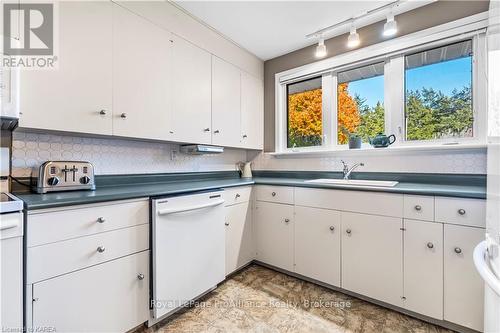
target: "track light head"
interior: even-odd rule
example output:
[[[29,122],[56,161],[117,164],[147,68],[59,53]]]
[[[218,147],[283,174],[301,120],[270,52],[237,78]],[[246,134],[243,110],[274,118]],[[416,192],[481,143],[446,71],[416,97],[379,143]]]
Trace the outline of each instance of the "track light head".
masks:
[[[397,23],[394,18],[394,16],[391,12],[391,14],[387,16],[387,20],[385,24],[384,25],[383,36],[389,37],[394,35],[396,34],[398,30],[397,27]]]
[[[348,37],[347,45],[349,48],[353,48],[359,46],[360,44],[360,39],[359,35],[356,31],[356,28],[353,26],[351,26],[350,31],[350,33]]]
[[[326,56],[327,55],[327,51],[326,46],[324,43],[324,39],[321,35],[318,42],[318,46],[317,44],[316,49],[315,56],[318,58],[322,58]]]

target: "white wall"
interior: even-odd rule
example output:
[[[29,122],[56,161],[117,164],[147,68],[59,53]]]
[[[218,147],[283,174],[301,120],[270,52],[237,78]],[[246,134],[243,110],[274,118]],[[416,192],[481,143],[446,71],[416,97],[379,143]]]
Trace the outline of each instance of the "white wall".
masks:
[[[473,151],[444,151],[428,152],[424,153],[420,152],[407,152],[399,155],[383,153],[379,155],[368,154],[364,156],[342,156],[337,157],[333,156],[323,157],[275,157],[269,154],[261,153],[253,159],[253,168],[256,170],[282,170],[305,171],[342,171],[341,159],[345,161],[350,165],[359,162],[365,163],[365,167],[360,167],[357,171],[376,172],[402,172],[425,173],[463,173],[486,174],[486,152],[483,150],[475,150]]]
[[[47,160],[77,160],[88,161],[94,164],[97,175],[110,174],[129,174],[208,171],[231,171],[236,170],[236,163],[246,159],[246,151],[239,149],[226,149],[224,153],[219,155],[204,155],[200,156],[177,154],[176,158],[172,159],[172,151],[179,151],[179,145],[170,143],[149,142],[110,138],[94,138],[66,135],[41,134],[15,131],[13,135],[12,150],[12,176],[17,177],[30,176],[33,169],[38,167]]]

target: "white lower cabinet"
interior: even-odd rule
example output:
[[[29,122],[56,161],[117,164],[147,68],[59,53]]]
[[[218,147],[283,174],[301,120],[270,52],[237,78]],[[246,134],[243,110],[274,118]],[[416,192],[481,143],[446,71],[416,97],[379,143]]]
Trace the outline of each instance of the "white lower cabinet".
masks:
[[[483,321],[484,283],[474,267],[473,258],[473,252],[474,248],[480,241],[484,240],[485,230],[481,228],[469,227],[445,224],[444,229],[444,319],[451,322],[480,331],[483,331]]]
[[[405,231],[404,236],[404,307],[409,310],[431,317],[442,320],[443,318],[443,225],[439,223],[405,219],[404,224]]]
[[[342,288],[346,289],[365,296],[398,306],[403,306],[403,272],[402,230],[402,219],[398,218],[342,212]]]
[[[294,206],[290,205],[266,202],[257,201],[255,215],[255,233],[257,249],[257,259],[262,262],[293,272],[294,231],[293,220]]]
[[[245,265],[254,259],[255,253],[255,249],[253,245],[252,216],[252,211],[251,202],[244,202],[226,207],[226,219],[225,223],[226,227],[226,276]]]
[[[59,332],[126,332],[149,319],[149,250],[138,253],[86,269],[33,284],[32,323],[33,328],[51,328]]]
[[[297,273],[334,286],[340,286],[341,246],[340,247],[341,221],[340,212],[332,210],[295,206],[295,229],[294,234],[295,244],[295,272]]]

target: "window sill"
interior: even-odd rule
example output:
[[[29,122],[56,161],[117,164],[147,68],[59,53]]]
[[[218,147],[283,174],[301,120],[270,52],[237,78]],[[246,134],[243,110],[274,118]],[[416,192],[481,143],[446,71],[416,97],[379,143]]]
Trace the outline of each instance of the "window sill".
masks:
[[[482,151],[486,152],[487,145],[484,143],[464,143],[460,144],[423,145],[401,145],[384,148],[363,147],[360,149],[349,149],[346,147],[345,149],[329,150],[311,150],[293,151],[275,152],[265,153],[277,158],[296,157],[316,157],[347,156],[370,155],[396,155],[433,154],[440,154],[446,151],[459,153],[461,152]]]

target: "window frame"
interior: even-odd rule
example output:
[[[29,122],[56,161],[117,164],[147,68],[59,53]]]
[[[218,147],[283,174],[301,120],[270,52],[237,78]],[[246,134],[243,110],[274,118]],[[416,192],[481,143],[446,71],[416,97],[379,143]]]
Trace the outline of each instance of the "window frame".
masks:
[[[338,151],[345,151],[349,147],[337,143],[337,74],[343,71],[376,63],[384,62],[384,110],[385,132],[389,134],[396,134],[397,140],[392,147],[405,148],[446,146],[451,145],[480,145],[486,143],[486,120],[487,116],[486,101],[486,65],[485,22],[473,20],[473,16],[459,20],[463,23],[453,22],[367,47],[276,74],[275,79],[276,116],[275,133],[275,153],[300,153]],[[472,104],[474,120],[473,127],[473,138],[452,138],[432,140],[419,140],[405,141],[406,134],[405,129],[406,122],[405,115],[405,56],[414,53],[462,41],[472,39]],[[323,131],[323,142],[322,146],[287,148],[287,84],[322,75]],[[368,148],[369,144],[364,144],[362,148]],[[465,24],[469,21],[475,22],[472,24]],[[398,43],[403,46],[398,49]],[[393,84],[398,81],[402,84]]]

